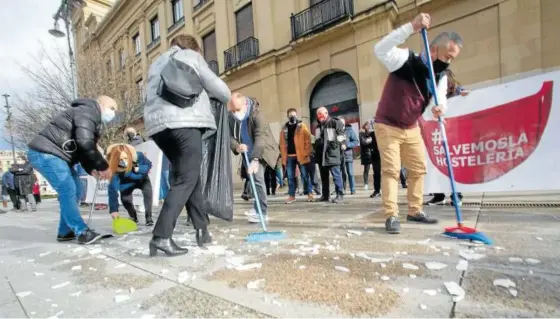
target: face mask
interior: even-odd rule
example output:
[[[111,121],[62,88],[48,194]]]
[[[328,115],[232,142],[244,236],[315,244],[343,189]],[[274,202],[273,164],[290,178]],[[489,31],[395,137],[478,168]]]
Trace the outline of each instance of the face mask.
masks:
[[[327,118],[327,116],[323,114],[318,114],[317,117],[319,122],[324,122]]]
[[[115,111],[113,110],[107,110],[103,112],[102,113],[101,118],[103,123],[107,124],[113,120],[115,116]]]
[[[293,124],[295,124],[297,121],[297,116],[294,115],[289,117],[289,122]]]
[[[121,168],[127,168],[127,162],[124,160],[120,160],[118,164],[118,167]]]
[[[438,74],[444,71],[449,67],[449,63],[443,61],[439,59],[436,59],[433,63],[434,73]]]

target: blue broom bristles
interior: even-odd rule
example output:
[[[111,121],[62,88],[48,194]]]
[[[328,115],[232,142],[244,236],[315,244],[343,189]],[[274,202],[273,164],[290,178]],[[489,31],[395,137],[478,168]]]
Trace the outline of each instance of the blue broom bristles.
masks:
[[[484,243],[488,245],[492,245],[493,244],[492,240],[483,233],[481,232],[470,233],[456,232],[444,232],[443,234],[446,236],[462,239],[476,241]]]
[[[272,232],[260,232],[250,233],[245,239],[245,241],[250,242],[258,242],[274,240],[279,240],[283,239],[287,236],[285,232],[278,231],[274,231]]]

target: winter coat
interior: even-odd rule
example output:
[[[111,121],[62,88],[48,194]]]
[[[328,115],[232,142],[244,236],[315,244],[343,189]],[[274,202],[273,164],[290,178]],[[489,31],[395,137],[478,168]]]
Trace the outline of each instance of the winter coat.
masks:
[[[14,182],[18,195],[22,196],[32,194],[32,187],[36,180],[34,174],[33,168],[30,163],[27,162],[23,164],[13,164],[10,170],[14,175]]]
[[[103,157],[97,147],[97,143],[100,138],[101,128],[101,111],[100,107],[96,101],[92,99],[79,99],[71,102],[71,107],[63,111],[54,117],[45,128],[36,135],[28,145],[30,149],[40,152],[54,155],[62,159],[72,165],[77,163],[81,163],[83,168],[89,173],[94,170],[101,171],[108,169],[108,164]]]
[[[315,159],[318,164],[322,166],[334,166],[341,165],[342,161],[342,156],[341,145],[346,143],[346,138],[344,125],[342,123],[338,118],[329,118],[323,123],[319,123],[319,129],[318,136],[316,136],[315,147]]]
[[[190,128],[204,128],[216,131],[216,122],[212,110],[210,102],[209,95],[215,97],[221,102],[225,104],[230,100],[231,93],[228,87],[208,66],[201,54],[190,49],[182,50],[177,46],[173,46],[154,60],[150,67],[148,72],[147,91],[147,97],[146,104],[144,108],[144,124],[147,136],[151,136],[167,129]],[[204,89],[190,107],[181,108],[166,101],[160,97],[157,93],[161,80],[161,72],[169,60],[171,55],[175,53],[174,58],[190,66],[197,72]]]
[[[138,172],[132,171],[115,173],[111,179],[109,184],[108,191],[110,212],[118,212],[118,205],[119,192],[127,190],[146,178],[149,178],[148,173],[152,167],[152,163],[142,152],[135,152],[136,156],[132,159],[134,167],[138,167]]]
[[[2,176],[2,186],[12,190],[15,190],[15,181],[14,174],[9,171],[6,171]]]
[[[137,134],[137,135],[130,139],[129,139],[128,143],[133,146],[136,146],[141,144],[145,142],[145,141],[141,136]]]
[[[253,142],[252,158],[257,158],[263,161],[270,166],[275,166],[279,155],[279,147],[273,135],[268,122],[267,123],[259,108],[259,104],[256,100],[252,99],[252,104],[248,120],[248,132]],[[231,149],[235,155],[239,155],[237,149],[240,144],[241,136],[241,121],[237,119],[233,113],[229,112],[229,125],[231,138],[230,143]]]
[[[296,124],[297,126],[295,130],[294,136],[294,140],[297,160],[299,164],[306,164],[310,162],[310,156],[312,152],[311,138],[311,134],[308,128],[303,122],[298,120]],[[288,127],[289,123],[287,122],[284,126],[281,132],[280,137],[280,151],[282,159],[282,164],[285,165],[287,164],[288,153]]]
[[[346,145],[347,149],[343,151],[344,157],[344,162],[353,162],[354,157],[353,154],[353,149],[360,146],[360,143],[358,138],[353,130],[351,125],[346,125],[345,127]]]
[[[376,160],[379,161],[379,151],[377,147],[377,143],[374,131],[366,132],[365,130],[361,130],[359,135],[360,139],[361,163],[363,165],[369,165],[373,164]],[[371,142],[366,143],[367,138],[372,138]]]

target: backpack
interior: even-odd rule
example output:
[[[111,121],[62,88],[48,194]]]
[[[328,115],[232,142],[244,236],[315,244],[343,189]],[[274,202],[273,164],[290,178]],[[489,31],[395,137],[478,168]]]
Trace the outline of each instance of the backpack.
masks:
[[[191,66],[174,57],[180,50],[178,50],[170,56],[169,60],[163,68],[160,75],[161,79],[157,92],[158,96],[168,102],[181,108],[184,108],[192,106],[202,91],[203,87],[198,74]]]

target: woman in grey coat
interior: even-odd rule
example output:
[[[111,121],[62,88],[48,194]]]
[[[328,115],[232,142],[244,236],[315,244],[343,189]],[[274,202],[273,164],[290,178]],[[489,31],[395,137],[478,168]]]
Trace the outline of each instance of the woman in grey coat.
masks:
[[[153,237],[149,245],[151,257],[161,250],[168,256],[181,255],[187,253],[187,249],[178,246],[172,239],[173,230],[183,207],[186,207],[189,216],[196,231],[197,245],[202,246],[212,241],[207,229],[209,221],[205,207],[200,178],[202,154],[202,141],[204,137],[211,136],[216,129],[216,123],[211,110],[210,95],[226,105],[232,95],[228,87],[209,67],[201,54],[201,50],[195,38],[189,35],[178,35],[171,41],[171,48],[156,59],[149,68],[147,87],[147,100],[144,112],[144,119],[146,134],[151,137],[168,159],[173,168],[170,178],[170,188],[153,231]],[[203,89],[194,102],[183,108],[170,103],[158,96],[158,89],[161,84],[161,73],[172,55],[174,59],[183,63],[195,70],[201,82]]]

